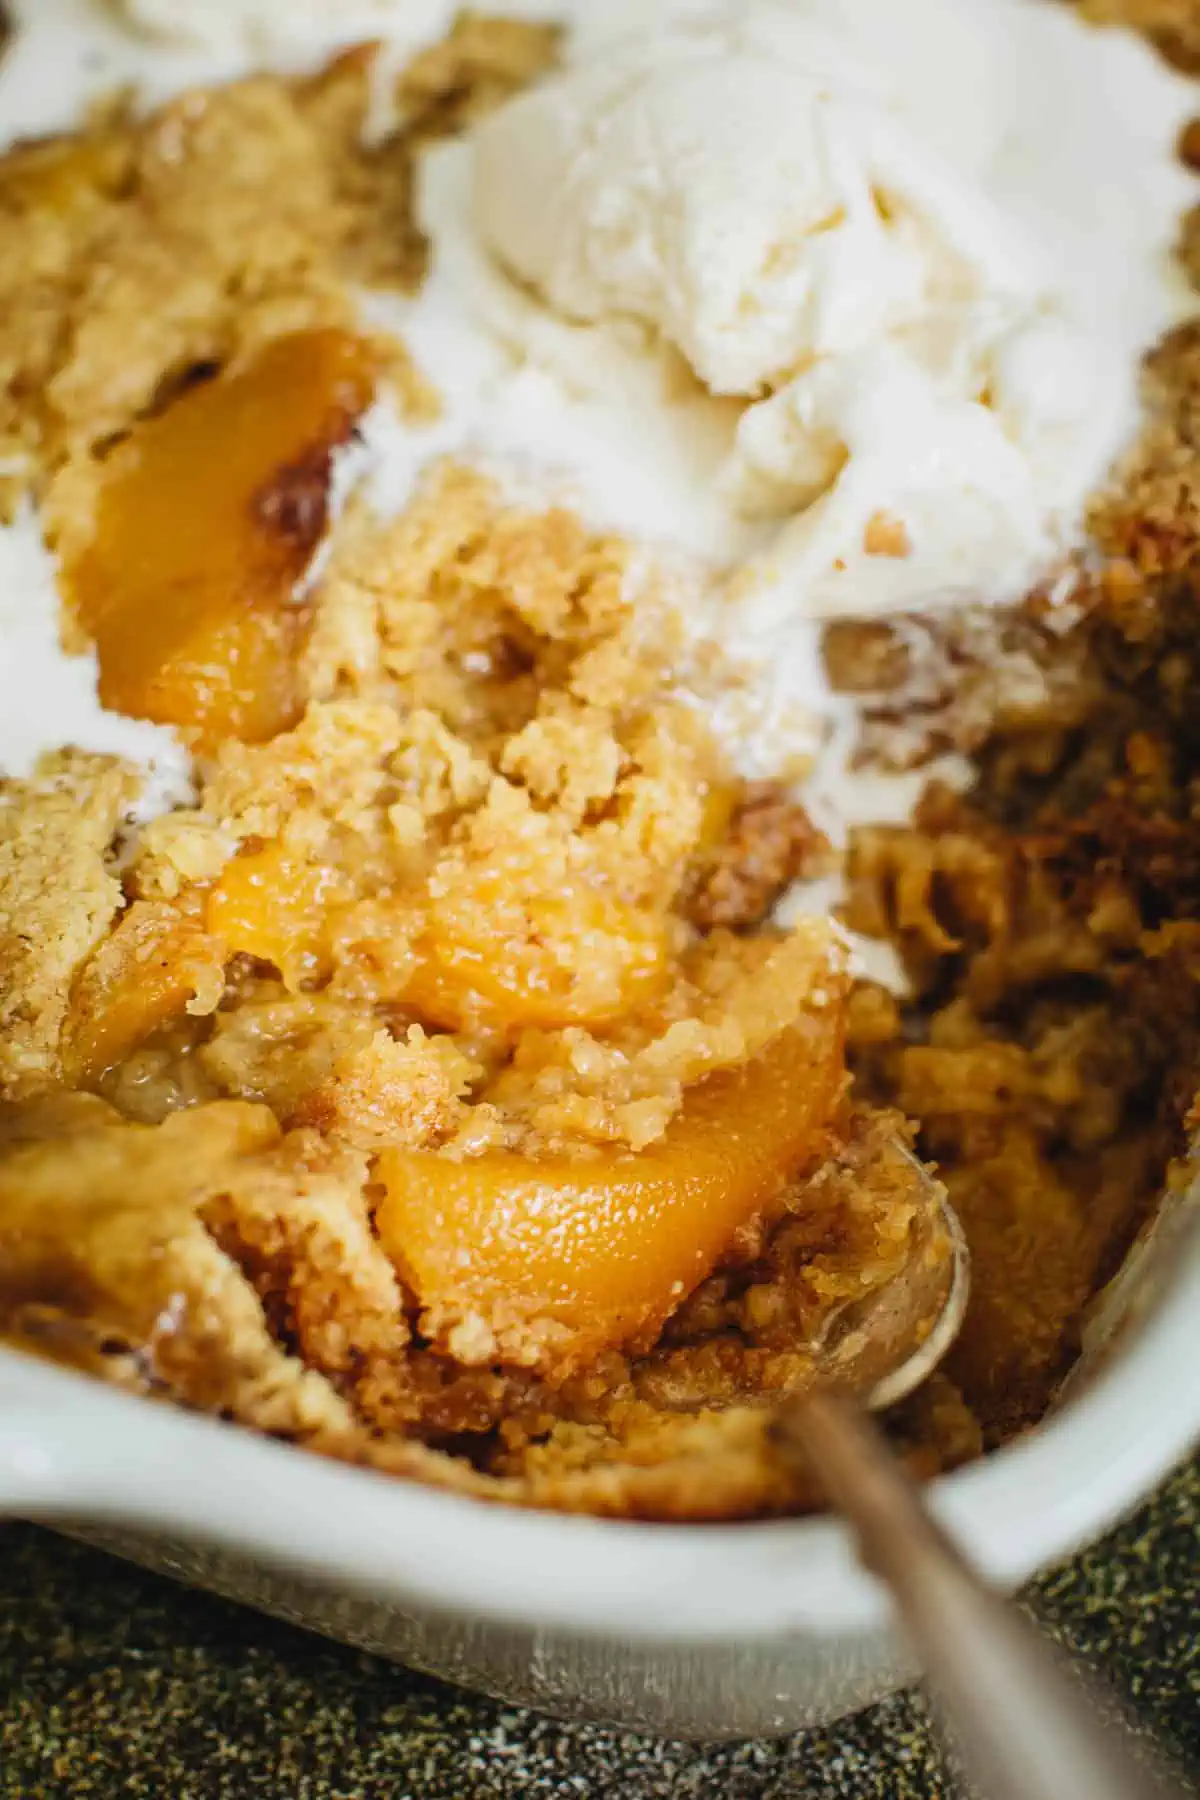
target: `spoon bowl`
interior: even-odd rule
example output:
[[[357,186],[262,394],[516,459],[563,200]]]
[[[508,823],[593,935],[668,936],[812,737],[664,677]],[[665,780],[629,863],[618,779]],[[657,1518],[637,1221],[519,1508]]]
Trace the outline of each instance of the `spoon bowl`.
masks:
[[[1159,1760],[1139,1756],[1110,1698],[1088,1688],[1027,1619],[994,1591],[930,1510],[924,1493],[866,1414],[889,1407],[915,1390],[937,1367],[961,1326],[971,1282],[965,1237],[943,1186],[911,1155],[925,1204],[914,1225],[913,1257],[906,1271],[864,1302],[833,1316],[815,1359],[814,1380],[777,1406],[768,1432],[784,1466],[815,1473],[828,1501],[851,1525],[863,1564],[889,1591],[897,1618],[919,1659],[973,1786],[990,1800],[1059,1800],[1063,1794],[1089,1795],[1089,1800],[1186,1800],[1182,1785]]]
[[[906,1398],[926,1381],[949,1351],[961,1327],[970,1294],[970,1256],[963,1228],[949,1201],[944,1185],[904,1146],[894,1139],[890,1149],[902,1157],[919,1199],[912,1224],[910,1251],[903,1272],[865,1296],[833,1310],[813,1348],[813,1381],[823,1389],[851,1396],[870,1411],[883,1411]]]

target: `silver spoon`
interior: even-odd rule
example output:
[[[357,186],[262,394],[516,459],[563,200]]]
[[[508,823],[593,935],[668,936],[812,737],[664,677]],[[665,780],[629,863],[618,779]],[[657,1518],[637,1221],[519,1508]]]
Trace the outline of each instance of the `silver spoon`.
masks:
[[[772,1421],[772,1439],[785,1461],[815,1471],[831,1502],[855,1530],[861,1559],[891,1594],[901,1624],[919,1658],[969,1777],[984,1800],[1188,1800],[1183,1787],[1135,1757],[1125,1733],[1101,1721],[1102,1701],[1018,1609],[993,1590],[934,1518],[917,1486],[868,1414],[894,1404],[920,1386],[947,1352],[962,1322],[970,1285],[969,1259],[963,1231],[942,1187],[914,1160],[928,1202],[911,1280],[890,1285],[853,1317],[839,1316],[831,1340],[820,1346],[821,1383],[782,1402]]]

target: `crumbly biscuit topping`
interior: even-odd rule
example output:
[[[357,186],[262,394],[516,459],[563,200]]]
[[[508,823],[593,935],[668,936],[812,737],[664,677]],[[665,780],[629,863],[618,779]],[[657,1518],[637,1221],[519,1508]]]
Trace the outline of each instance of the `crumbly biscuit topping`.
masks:
[[[736,1518],[815,1503],[771,1457],[757,1400],[811,1378],[813,1336],[835,1307],[867,1298],[904,1268],[919,1203],[904,1143],[938,1160],[971,1240],[977,1293],[948,1368],[889,1422],[919,1472],[962,1461],[1037,1418],[1070,1361],[1088,1298],[1116,1265],[1184,1142],[1200,1047],[1192,828],[1197,356],[1185,326],[1153,358],[1148,432],[1093,520],[1107,562],[1063,634],[1036,598],[1019,615],[835,629],[830,666],[868,711],[867,744],[902,761],[948,745],[976,752],[980,779],[969,798],[933,792],[912,826],[856,832],[848,855],[849,923],[898,944],[913,986],[904,1001],[849,979],[827,923],[772,930],[772,902],[795,874],[828,867],[829,847],[783,788],[733,778],[680,687],[676,630],[640,560],[563,509],[517,508],[479,472],[444,463],[396,519],[351,501],[290,623],[289,717],[270,733],[218,731],[198,745],[196,800],[129,834],[133,776],[113,760],[67,751],[0,791],[0,1320],[9,1336],[132,1387],[224,1413],[317,1450],[484,1497],[623,1516]],[[370,57],[353,53],[314,81],[253,80],[133,119],[118,109],[78,138],[18,149],[0,163],[0,214],[18,251],[0,273],[0,429],[70,563],[94,540],[111,484],[191,391],[256,371],[265,348],[318,331],[362,340],[357,284],[419,281],[424,253],[411,202],[415,147],[510,93],[554,56],[552,32],[470,17],[401,76],[399,132],[363,149]],[[327,497],[328,459],[253,494],[289,530]],[[437,405],[400,344],[370,340],[371,366],[412,413]],[[230,624],[218,609],[172,654],[172,706]],[[1186,60],[1189,30],[1178,6],[1128,4],[1138,21]],[[703,1255],[705,1221],[738,1184],[712,1147],[729,1142],[750,1186]],[[560,1274],[561,1223],[589,1318],[546,1300]],[[650,1230],[690,1184],[694,1206],[675,1235]]]

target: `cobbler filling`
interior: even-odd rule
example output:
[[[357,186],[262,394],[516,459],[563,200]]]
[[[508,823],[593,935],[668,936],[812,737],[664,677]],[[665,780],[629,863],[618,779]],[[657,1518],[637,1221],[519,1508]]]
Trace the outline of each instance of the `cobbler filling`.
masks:
[[[1078,1351],[1081,1321],[1184,1161],[1200,1037],[1194,692],[1200,348],[1185,323],[1149,359],[1145,432],[1089,521],[1095,555],[1069,599],[831,624],[823,638],[828,680],[857,715],[860,762],[903,769],[970,757],[970,784],[929,781],[911,821],[855,827],[837,847],[789,771],[748,774],[703,702],[743,677],[681,628],[671,574],[634,544],[452,452],[430,459],[399,509],[342,480],[381,406],[401,433],[436,421],[444,401],[399,332],[364,323],[361,288],[418,291],[429,256],[413,203],[416,159],[542,77],[558,50],[544,25],[470,16],[400,73],[401,123],[363,136],[379,73],[371,50],[352,51],[315,77],[256,76],[136,115],[117,104],[80,134],[17,146],[0,163],[0,430],[12,530],[34,505],[54,557],[66,648],[94,656],[99,705],[184,746],[190,789],[146,816],[144,767],[99,749],[61,748],[0,785],[0,1327],[19,1345],[323,1452],[482,1497],[628,1517],[738,1517],[801,1509],[816,1499],[767,1453],[762,1402],[808,1378],[822,1325],[899,1274],[911,1252],[919,1201],[908,1145],[939,1170],[970,1239],[975,1287],[962,1337],[939,1374],[887,1422],[918,1471],[952,1467],[1036,1422]],[[864,978],[845,932],[891,944],[905,973],[901,992]],[[1190,13],[1127,7],[1177,58],[1196,51]],[[839,907],[779,923],[784,895],[841,878]],[[883,520],[870,554],[906,555],[903,528]]]

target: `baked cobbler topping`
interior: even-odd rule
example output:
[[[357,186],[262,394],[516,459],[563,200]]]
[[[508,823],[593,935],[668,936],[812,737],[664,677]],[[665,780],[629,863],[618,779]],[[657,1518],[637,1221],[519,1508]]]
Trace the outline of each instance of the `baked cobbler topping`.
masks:
[[[859,40],[877,6],[723,9],[649,33],[636,16],[424,19],[366,5],[386,42],[321,59],[360,28],[297,18],[290,37],[264,4],[215,8],[203,55],[267,69],[156,102],[181,29],[169,5],[126,5],[144,40],[98,12],[88,28],[147,77],[70,133],[13,146],[0,163],[0,425],[8,520],[0,544],[1,643],[12,641],[0,740],[0,1327],[19,1344],[325,1452],[491,1498],[646,1517],[748,1516],[812,1503],[764,1449],[762,1401],[809,1377],[821,1330],[904,1269],[919,1209],[910,1142],[939,1165],[970,1235],[977,1297],[947,1369],[891,1421],[920,1470],[962,1461],[1039,1417],[1072,1356],[1088,1299],[1117,1264],[1182,1147],[1196,1037],[1190,784],[1195,348],[1185,323],[1152,356],[1141,428],[1132,395],[1137,353],[1181,306],[1155,263],[1193,187],[1171,154],[1191,90],[1130,33],[1101,33],[1034,1],[956,14],[956,56],[1039,45],[1079,75],[1079,140],[1093,124],[1100,66],[1122,75],[1111,135],[1139,187],[1135,268],[1123,298],[1080,299],[1131,246],[1120,220],[1049,248],[1030,229],[1009,113],[976,123],[962,182],[939,175],[962,97],[902,59],[886,82]],[[802,207],[754,169],[765,133],[801,182]],[[19,34],[0,88],[46,48],[46,9]],[[1070,162],[1037,217],[1044,234],[1083,167]],[[947,18],[940,0],[912,0],[915,39]],[[661,162],[652,200],[629,154],[648,143]],[[1146,22],[1178,54],[1184,43],[1165,11]],[[1107,491],[1084,501],[1139,428]]]

